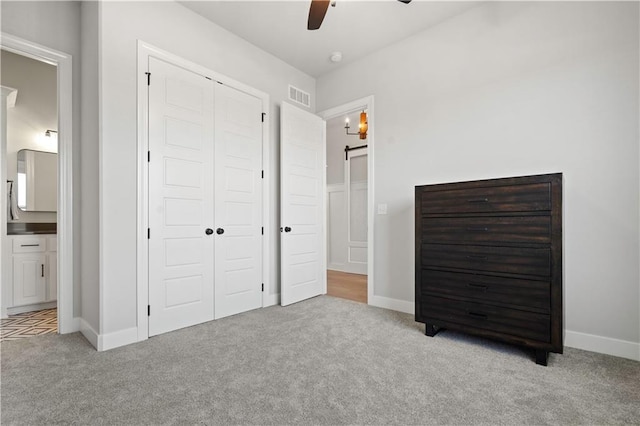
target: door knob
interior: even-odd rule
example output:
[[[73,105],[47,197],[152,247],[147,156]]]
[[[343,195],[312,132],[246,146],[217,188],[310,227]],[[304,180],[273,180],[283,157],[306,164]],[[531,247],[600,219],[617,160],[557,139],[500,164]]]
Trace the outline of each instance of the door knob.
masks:
[[[210,235],[213,234],[213,230],[211,228],[207,228],[205,231],[206,235]]]
[[[217,234],[220,235],[224,233],[224,229],[222,228],[217,228],[216,231]]]
[[[288,227],[288,226],[284,228],[285,232],[289,232],[291,231],[291,227]]]

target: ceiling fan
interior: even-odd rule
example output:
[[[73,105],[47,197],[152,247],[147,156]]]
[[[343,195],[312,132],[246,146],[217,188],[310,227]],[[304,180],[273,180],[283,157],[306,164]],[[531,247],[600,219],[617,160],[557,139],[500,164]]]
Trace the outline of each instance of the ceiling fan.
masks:
[[[311,0],[311,2],[308,19],[308,30],[315,30],[319,29],[322,23],[328,9],[329,5],[335,6],[335,1],[329,0]],[[411,0],[397,0],[405,4],[411,3]]]

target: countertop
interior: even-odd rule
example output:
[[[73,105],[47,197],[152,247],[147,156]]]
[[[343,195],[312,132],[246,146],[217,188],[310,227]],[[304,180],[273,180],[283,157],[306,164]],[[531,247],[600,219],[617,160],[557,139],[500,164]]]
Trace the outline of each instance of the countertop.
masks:
[[[47,234],[57,234],[57,223],[30,223],[9,222],[7,225],[7,235],[24,235]]]

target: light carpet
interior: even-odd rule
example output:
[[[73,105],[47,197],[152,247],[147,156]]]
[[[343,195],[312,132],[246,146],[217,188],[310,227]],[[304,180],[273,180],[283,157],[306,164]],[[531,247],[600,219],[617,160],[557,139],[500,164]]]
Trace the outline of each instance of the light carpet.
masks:
[[[322,296],[284,308],[277,306],[261,309],[158,336],[141,343],[98,353],[78,334],[38,337],[1,343],[1,420],[3,425],[22,424],[258,424],[262,425],[307,424],[509,424],[638,424],[640,420],[640,362],[567,348],[564,355],[550,354],[548,367],[536,365],[529,350],[444,330],[433,338],[424,336],[424,325],[415,323],[412,316],[326,296]]]

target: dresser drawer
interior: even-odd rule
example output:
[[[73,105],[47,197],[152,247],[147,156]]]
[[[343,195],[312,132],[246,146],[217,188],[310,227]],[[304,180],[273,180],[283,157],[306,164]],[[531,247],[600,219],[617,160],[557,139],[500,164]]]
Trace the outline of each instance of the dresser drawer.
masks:
[[[433,296],[423,295],[420,299],[421,318],[440,326],[439,322],[459,324],[525,338],[546,342],[550,342],[550,319],[548,315],[477,303],[460,301]]]
[[[518,185],[482,187],[475,188],[449,189],[438,190],[434,187],[429,191],[422,191],[420,195],[421,210],[422,214],[445,214],[487,212],[510,212],[547,211],[551,210],[551,183],[544,182]]]
[[[477,271],[503,273],[542,277],[547,278],[551,273],[550,248],[518,248],[450,245],[434,244],[422,244],[421,249],[421,263],[424,268],[450,268]]]
[[[448,218],[438,217],[424,219],[422,226],[422,240],[437,243],[505,243],[520,244],[525,243],[550,244],[551,238],[551,216],[512,216],[510,217],[452,217]]]
[[[429,270],[421,270],[420,295],[437,295],[448,297],[474,299],[483,302],[514,306],[527,310],[532,310],[542,313],[550,313],[550,282],[511,278],[499,277],[452,272]]]
[[[46,251],[46,237],[42,236],[17,236],[12,239],[12,243],[13,253],[29,253],[42,252]]]

